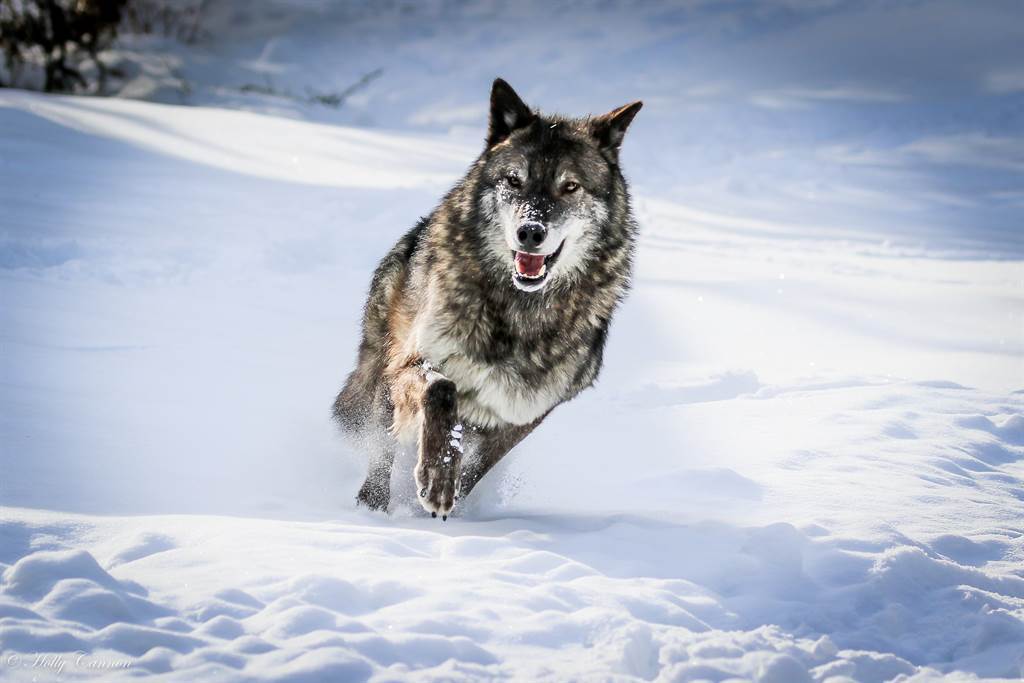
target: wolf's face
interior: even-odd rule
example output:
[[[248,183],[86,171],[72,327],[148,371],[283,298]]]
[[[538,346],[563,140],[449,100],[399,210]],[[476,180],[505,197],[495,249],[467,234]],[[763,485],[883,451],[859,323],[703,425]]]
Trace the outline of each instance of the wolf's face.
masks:
[[[641,106],[638,101],[600,117],[583,119],[547,118],[531,112],[506,83],[498,79],[492,92],[490,130],[487,149],[481,159],[481,181],[477,198],[483,241],[493,266],[505,269],[517,289],[536,293],[555,280],[570,281],[599,256],[602,230],[609,217],[609,203],[615,181],[622,182],[617,167],[618,149],[627,126]]]

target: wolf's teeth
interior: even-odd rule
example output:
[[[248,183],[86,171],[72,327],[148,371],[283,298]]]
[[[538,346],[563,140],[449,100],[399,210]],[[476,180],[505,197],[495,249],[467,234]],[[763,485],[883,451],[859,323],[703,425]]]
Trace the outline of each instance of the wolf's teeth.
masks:
[[[546,273],[546,264],[542,264],[541,268],[537,274],[533,275],[521,274],[521,277],[533,280],[542,278]]]

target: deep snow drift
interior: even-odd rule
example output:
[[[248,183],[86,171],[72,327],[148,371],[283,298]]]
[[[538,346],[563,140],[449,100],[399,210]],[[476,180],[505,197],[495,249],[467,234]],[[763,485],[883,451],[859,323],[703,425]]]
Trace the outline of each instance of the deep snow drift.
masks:
[[[1021,168],[1012,144],[981,160],[990,173],[963,187],[973,138],[954,125],[970,118],[956,107],[943,119],[869,89],[760,92],[762,110],[789,105],[867,96],[867,108],[902,107],[909,121],[935,126],[921,143],[874,130],[857,144],[814,133],[778,177],[782,195],[766,201],[772,174],[786,166],[769,146],[779,121],[737,114],[759,150],[752,161],[701,165],[732,138],[713,126],[706,141],[659,143],[692,92],[651,100],[680,58],[674,32],[642,32],[666,16],[621,12],[620,70],[586,77],[597,95],[586,102],[524,87],[540,104],[577,113],[643,96],[650,100],[626,140],[623,164],[634,185],[642,236],[635,290],[614,323],[599,386],[559,409],[443,524],[400,504],[389,517],[353,508],[364,463],[342,444],[329,421],[329,404],[351,366],[362,299],[376,260],[441,194],[479,150],[488,75],[509,53],[473,61],[482,86],[435,96],[418,79],[457,60],[427,27],[395,50],[424,70],[398,70],[394,101],[374,90],[339,111],[344,124],[379,110],[384,128],[326,125],[322,110],[292,111],[279,100],[242,103],[274,114],[0,91],[0,506],[0,680],[94,680],[151,675],[173,680],[759,680],[771,683],[999,678],[1018,679],[1024,670],[1024,265],[1012,220]],[[257,30],[181,68],[194,75],[196,104],[239,106],[239,93],[204,86],[241,67],[239,53],[267,42]],[[282,78],[315,46],[306,16],[254,60]],[[395,44],[380,38],[416,22],[363,17],[345,30],[369,68]],[[493,39],[488,11],[477,21],[453,18],[462,47]],[[579,50],[611,20],[585,22],[566,49]],[[651,64],[634,93],[622,73],[639,59]],[[986,100],[978,108],[1000,122],[1005,100]],[[741,218],[714,209],[733,199],[751,211]],[[847,174],[830,165],[839,154],[858,157]],[[994,194],[984,210],[964,203],[969,195]],[[996,139],[1017,141],[1015,123],[1002,123]],[[548,52],[561,69],[586,58]],[[786,205],[804,189],[826,198]],[[502,27],[509,32],[529,21],[529,12]],[[846,209],[865,224],[841,226]]]

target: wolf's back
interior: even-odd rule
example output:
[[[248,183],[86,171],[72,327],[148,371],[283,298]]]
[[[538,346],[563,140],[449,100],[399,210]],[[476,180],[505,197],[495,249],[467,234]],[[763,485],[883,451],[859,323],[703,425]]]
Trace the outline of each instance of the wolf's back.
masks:
[[[343,388],[334,401],[333,414],[347,432],[361,432],[374,415],[375,406],[383,408],[387,403],[386,389],[381,381],[389,339],[388,321],[390,312],[407,281],[409,263],[416,251],[429,219],[423,218],[410,230],[404,234],[378,265],[373,276],[362,320],[362,332],[356,368],[349,375]]]

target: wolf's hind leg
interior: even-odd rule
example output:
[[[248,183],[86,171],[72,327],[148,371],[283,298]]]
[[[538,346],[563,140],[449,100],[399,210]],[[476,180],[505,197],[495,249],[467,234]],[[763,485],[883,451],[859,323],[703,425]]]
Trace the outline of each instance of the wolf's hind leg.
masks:
[[[457,393],[455,384],[422,362],[410,363],[392,376],[391,395],[394,406],[394,420],[391,431],[402,442],[418,442],[418,461],[413,472],[421,506],[435,517],[440,514],[445,520],[456,499],[462,458],[461,427],[458,422]]]
[[[357,504],[364,505],[371,510],[386,510],[390,501],[390,479],[395,456],[395,452],[391,446],[385,446],[382,451],[371,457],[367,476],[357,495]]]

